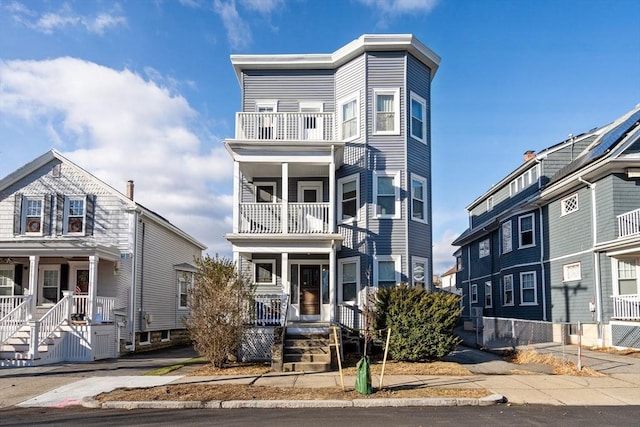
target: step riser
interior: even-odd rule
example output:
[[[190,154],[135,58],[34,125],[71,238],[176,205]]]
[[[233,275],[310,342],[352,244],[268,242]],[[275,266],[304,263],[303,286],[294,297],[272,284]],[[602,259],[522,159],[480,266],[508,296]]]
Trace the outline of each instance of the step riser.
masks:
[[[327,347],[330,345],[330,341],[327,339],[320,340],[318,339],[309,340],[295,339],[291,339],[287,338],[284,342],[284,347],[299,348],[308,348]]]
[[[319,362],[323,363],[330,364],[331,360],[331,355],[311,355],[307,354],[301,355],[295,355],[285,354],[284,358],[284,362]]]
[[[298,362],[293,363],[289,362],[285,362],[283,365],[284,372],[326,372],[331,370],[330,364],[321,363],[317,364]]]

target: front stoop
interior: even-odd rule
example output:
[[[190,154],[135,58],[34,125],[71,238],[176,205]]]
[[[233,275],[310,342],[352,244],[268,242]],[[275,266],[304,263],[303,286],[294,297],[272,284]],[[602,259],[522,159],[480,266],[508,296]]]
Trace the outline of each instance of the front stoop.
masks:
[[[36,359],[32,359],[29,354],[30,330],[28,327],[23,327],[4,343],[0,348],[0,367],[27,367],[39,365],[43,355],[45,355],[61,340],[62,336],[61,332],[56,332],[42,344],[38,348],[39,355]]]
[[[332,370],[332,363],[330,331],[329,326],[317,325],[297,325],[286,328],[285,335],[283,353],[283,372],[326,372]]]

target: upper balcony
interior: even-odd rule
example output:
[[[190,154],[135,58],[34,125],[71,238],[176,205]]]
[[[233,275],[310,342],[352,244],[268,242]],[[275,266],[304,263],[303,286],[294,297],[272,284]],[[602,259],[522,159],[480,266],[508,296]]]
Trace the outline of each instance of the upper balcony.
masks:
[[[627,237],[635,235],[640,235],[640,208],[617,216],[618,226],[618,237],[620,238]]]
[[[335,142],[336,138],[334,126],[334,113],[308,112],[283,113],[279,112],[238,112],[236,116],[235,140],[244,141],[302,141]]]

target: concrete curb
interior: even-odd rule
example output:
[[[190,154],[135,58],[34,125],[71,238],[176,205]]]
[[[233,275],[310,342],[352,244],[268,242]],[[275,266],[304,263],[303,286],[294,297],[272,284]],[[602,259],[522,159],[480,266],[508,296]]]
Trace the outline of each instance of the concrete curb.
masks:
[[[200,401],[114,401],[101,403],[92,398],[84,398],[81,405],[86,408],[119,409],[223,409],[256,408],[271,409],[312,408],[379,407],[422,407],[427,406],[431,407],[438,406],[488,406],[506,402],[505,396],[494,394],[481,398],[416,398],[394,399],[365,399],[343,400],[260,400]]]

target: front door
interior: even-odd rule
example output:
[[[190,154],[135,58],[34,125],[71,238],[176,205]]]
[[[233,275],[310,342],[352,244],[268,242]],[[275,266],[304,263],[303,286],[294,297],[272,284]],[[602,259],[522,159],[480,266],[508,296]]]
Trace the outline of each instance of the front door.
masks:
[[[300,268],[300,314],[303,316],[320,316],[320,306],[321,302],[320,295],[320,286],[321,282],[320,277],[320,265],[302,265]]]

